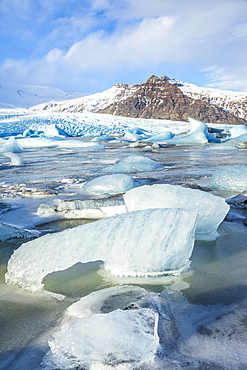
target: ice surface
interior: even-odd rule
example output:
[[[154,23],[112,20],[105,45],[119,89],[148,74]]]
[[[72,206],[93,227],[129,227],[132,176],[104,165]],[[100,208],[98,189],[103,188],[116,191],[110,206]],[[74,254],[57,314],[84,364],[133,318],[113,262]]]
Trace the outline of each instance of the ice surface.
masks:
[[[126,131],[123,139],[131,141],[135,141],[144,140],[148,138],[149,138],[150,134],[147,130],[138,127],[136,128],[135,128],[127,130]]]
[[[129,173],[136,172],[149,171],[153,171],[164,168],[160,164],[149,158],[145,156],[137,155],[132,155],[124,158],[118,161],[116,164],[105,167],[105,168],[101,169],[101,172],[110,173]]]
[[[94,363],[101,363],[113,366],[122,363],[134,363],[150,361],[153,357],[159,346],[159,340],[157,332],[158,320],[158,314],[149,308],[143,308],[138,310],[116,310],[106,314],[98,314],[79,319],[68,325],[63,326],[60,331],[54,334],[53,339],[49,341],[50,352],[46,358],[45,362],[48,367],[64,369],[79,368],[87,368]]]
[[[214,189],[221,190],[227,190],[242,191],[247,190],[247,166],[223,166],[225,167],[218,168],[213,174],[208,185],[209,186]]]
[[[148,209],[142,211],[132,212],[104,219],[54,234],[44,236],[24,244],[14,252],[8,263],[8,271],[6,275],[6,282],[13,283],[34,290],[42,288],[42,279],[49,273],[69,268],[78,262],[104,261],[105,267],[115,275],[126,276],[137,276],[158,275],[166,273],[178,273],[189,266],[189,261],[194,245],[194,234],[197,215],[194,210],[171,209]]]
[[[87,192],[97,194],[105,193],[112,194],[118,194],[123,193],[131,189],[135,186],[135,182],[133,178],[129,175],[125,174],[116,174],[112,175],[108,175],[100,176],[87,182],[87,183],[81,188]]]
[[[23,149],[20,145],[15,139],[14,137],[11,137],[1,145],[0,146],[0,153],[12,152],[13,153],[19,153],[23,151]]]
[[[104,147],[97,143],[81,141],[79,140],[66,138],[42,137],[25,137],[23,138],[19,138],[16,140],[21,147],[24,148],[53,148],[55,147],[70,148],[91,149],[93,150],[105,148]]]
[[[11,240],[9,239],[18,238],[24,238],[28,237],[29,238],[34,237],[38,237],[40,234],[40,232],[36,230],[30,230],[15,226],[16,225],[12,225],[0,222],[0,241]]]
[[[185,188],[177,185],[161,184],[156,184],[150,186],[146,185],[128,191],[124,196],[125,203],[128,211],[138,210],[150,208],[180,208],[193,210],[197,212],[198,216],[195,237],[198,240],[214,240],[218,237],[217,229],[219,225],[224,219],[229,210],[229,208],[224,199],[200,190],[196,189]]]

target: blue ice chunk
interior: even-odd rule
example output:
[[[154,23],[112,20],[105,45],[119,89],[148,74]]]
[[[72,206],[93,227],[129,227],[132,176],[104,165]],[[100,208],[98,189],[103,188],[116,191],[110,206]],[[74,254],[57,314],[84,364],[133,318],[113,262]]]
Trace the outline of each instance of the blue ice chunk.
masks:
[[[111,194],[118,194],[123,193],[131,189],[135,186],[135,182],[133,178],[129,175],[125,174],[116,174],[112,175],[108,175],[100,176],[87,182],[83,187],[82,189],[86,191],[87,192],[95,194],[102,194],[106,193]]]
[[[209,182],[208,186],[209,186],[214,189],[221,190],[230,190],[242,192],[242,191],[247,190],[247,166],[223,166],[225,167],[218,168],[213,174]]]
[[[152,171],[159,170],[163,168],[163,166],[146,156],[132,155],[133,156],[128,156],[118,161],[116,164],[105,167],[105,168],[101,169],[101,172],[108,173],[130,173],[135,172]]]

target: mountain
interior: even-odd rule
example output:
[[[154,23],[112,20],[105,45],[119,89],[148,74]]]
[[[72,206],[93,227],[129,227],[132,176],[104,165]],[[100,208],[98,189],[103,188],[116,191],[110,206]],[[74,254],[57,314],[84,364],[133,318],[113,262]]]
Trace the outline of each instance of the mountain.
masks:
[[[14,87],[0,86],[0,108],[29,108],[35,105],[49,101],[54,100],[63,100],[72,99],[83,95],[80,93],[69,94],[59,89],[50,87],[42,86],[34,86],[24,85],[19,87]]]
[[[201,120],[208,123],[214,123],[247,124],[247,93],[235,92],[210,88],[199,87],[195,85],[171,79],[166,76],[160,77],[152,76],[144,83],[135,85],[119,84],[115,85],[106,91],[74,99],[63,101],[53,101],[32,107],[31,110],[44,110],[56,112],[86,112],[105,113],[129,117],[152,118],[156,118],[183,121],[187,121],[189,116]]]

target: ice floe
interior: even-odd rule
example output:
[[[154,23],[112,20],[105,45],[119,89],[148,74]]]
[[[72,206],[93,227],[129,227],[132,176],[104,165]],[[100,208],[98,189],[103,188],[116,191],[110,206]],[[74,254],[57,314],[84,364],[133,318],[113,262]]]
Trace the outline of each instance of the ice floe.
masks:
[[[120,160],[115,164],[106,167],[102,169],[100,169],[101,172],[110,173],[129,173],[136,172],[149,171],[153,171],[158,170],[164,168],[160,164],[146,156],[136,155],[132,155],[124,158]]]
[[[42,288],[42,279],[48,274],[52,272],[67,269],[78,262],[103,261],[106,269],[110,270],[112,274],[123,276],[154,276],[167,273],[176,274],[187,268],[190,263],[189,259],[193,250],[195,226],[197,215],[194,210],[171,209],[147,209],[141,211],[131,212],[108,218],[53,234],[49,234],[24,244],[14,252],[8,263],[8,271],[5,276],[6,282],[16,284],[34,290]]]
[[[106,175],[97,177],[85,183],[82,188],[84,192],[85,191],[92,194],[102,194],[106,193],[111,194],[118,194],[123,193],[131,189],[135,186],[135,182],[133,178],[129,175],[125,174],[113,174],[111,175]]]
[[[247,190],[247,166],[223,166],[225,167],[218,168],[213,174],[209,182],[208,186],[209,186],[214,189],[221,190],[225,190],[242,191]]]
[[[140,210],[150,208],[180,208],[194,210],[198,213],[198,219],[196,229],[195,238],[199,240],[214,240],[218,237],[217,229],[219,225],[224,219],[229,210],[229,206],[224,199],[206,192],[196,189],[185,188],[178,185],[160,184],[150,185],[138,187],[127,192],[124,196],[125,203],[128,211]]]

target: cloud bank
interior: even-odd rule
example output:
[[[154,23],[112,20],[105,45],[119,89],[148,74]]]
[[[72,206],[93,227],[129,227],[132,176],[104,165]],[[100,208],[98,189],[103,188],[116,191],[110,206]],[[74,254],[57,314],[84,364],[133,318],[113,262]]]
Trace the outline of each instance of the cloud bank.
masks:
[[[0,26],[2,30],[0,34],[3,46],[3,51],[0,62],[0,84],[32,84],[56,86],[68,91],[79,91],[91,93],[106,89],[116,83],[135,83],[144,82],[151,74],[164,75],[203,85],[242,91],[247,91],[247,72],[246,61],[247,39],[247,0],[151,0],[118,0],[94,0],[88,1],[66,0],[0,0]]]

